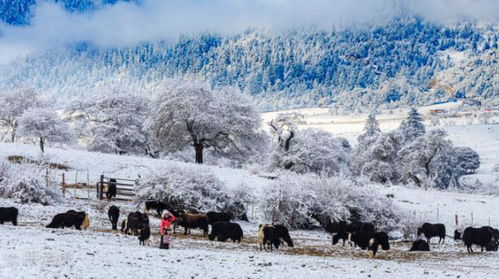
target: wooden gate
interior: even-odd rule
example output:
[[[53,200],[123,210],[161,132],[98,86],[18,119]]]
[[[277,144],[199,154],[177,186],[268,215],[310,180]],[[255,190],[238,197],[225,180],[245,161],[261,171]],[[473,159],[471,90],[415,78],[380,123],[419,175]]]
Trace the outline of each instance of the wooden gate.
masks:
[[[109,185],[112,184],[116,185],[116,200],[131,201],[135,195],[134,189],[135,185],[135,180],[129,179],[118,178],[110,177],[106,177],[103,175],[101,175],[100,180],[96,185],[97,198],[100,200],[104,199],[108,189]]]

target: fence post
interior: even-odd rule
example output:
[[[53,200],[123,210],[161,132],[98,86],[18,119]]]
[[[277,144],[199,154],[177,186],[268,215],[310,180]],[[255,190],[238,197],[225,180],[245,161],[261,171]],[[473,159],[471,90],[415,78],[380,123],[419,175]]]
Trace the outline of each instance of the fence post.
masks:
[[[99,199],[102,200],[103,194],[102,190],[103,192],[104,179],[104,175],[101,175],[100,180],[100,188],[99,195]]]
[[[456,212],[455,217],[455,222],[456,228],[459,227],[458,215]]]
[[[62,194],[65,199],[65,173],[62,173],[62,186],[61,184],[62,188]]]
[[[471,212],[471,226],[473,226],[474,220],[473,216],[473,212]]]

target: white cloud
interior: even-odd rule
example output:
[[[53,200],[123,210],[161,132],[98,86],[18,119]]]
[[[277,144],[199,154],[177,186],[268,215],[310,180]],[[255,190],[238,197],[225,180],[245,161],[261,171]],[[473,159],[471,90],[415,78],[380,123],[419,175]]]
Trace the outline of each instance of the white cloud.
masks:
[[[415,14],[437,22],[454,22],[464,18],[497,24],[499,20],[499,0],[142,0],[140,5],[134,3],[124,2],[95,11],[79,14],[69,13],[56,4],[44,3],[36,7],[36,14],[29,26],[19,27],[0,25],[0,62],[9,60],[17,56],[63,44],[78,41],[88,41],[103,46],[120,46],[134,44],[141,41],[161,39],[175,39],[181,34],[190,34],[209,31],[213,32],[228,33],[236,32],[251,28],[279,29],[306,26],[347,28],[351,26],[362,26],[368,23],[382,22],[403,11]]]

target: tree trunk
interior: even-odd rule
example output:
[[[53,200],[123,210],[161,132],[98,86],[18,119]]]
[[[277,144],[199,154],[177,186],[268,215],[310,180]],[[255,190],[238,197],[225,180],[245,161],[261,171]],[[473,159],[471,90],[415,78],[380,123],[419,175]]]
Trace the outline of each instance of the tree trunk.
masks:
[[[195,151],[196,155],[195,154],[196,159],[196,163],[201,164],[203,163],[203,152],[204,146],[201,144],[194,144]]]
[[[40,139],[40,143],[39,141],[40,145],[40,147],[43,154],[44,152],[44,140],[41,136]]]
[[[16,134],[16,130],[14,130],[16,129],[12,130],[11,135],[11,142],[14,143],[15,141]]]

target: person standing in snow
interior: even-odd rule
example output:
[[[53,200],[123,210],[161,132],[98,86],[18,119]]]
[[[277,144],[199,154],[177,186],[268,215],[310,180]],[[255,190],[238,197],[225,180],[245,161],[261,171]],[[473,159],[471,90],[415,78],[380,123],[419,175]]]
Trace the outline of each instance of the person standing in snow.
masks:
[[[160,249],[169,249],[170,240],[170,236],[168,234],[168,229],[169,231],[171,225],[175,219],[175,215],[174,217],[170,212],[166,211],[163,214],[163,218],[161,219],[160,228],[161,239],[160,242]]]

